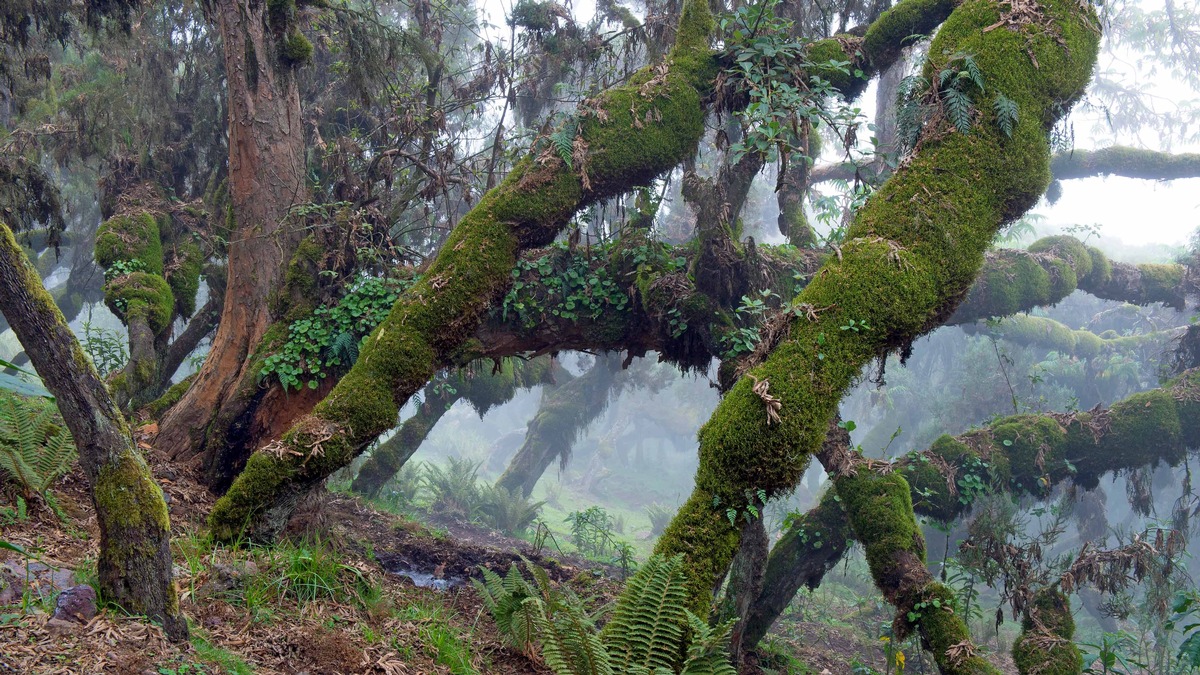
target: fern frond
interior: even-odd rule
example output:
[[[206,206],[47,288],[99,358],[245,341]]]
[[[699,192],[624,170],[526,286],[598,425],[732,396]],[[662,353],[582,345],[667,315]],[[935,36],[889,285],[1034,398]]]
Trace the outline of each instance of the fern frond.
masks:
[[[679,555],[670,558],[652,556],[628,582],[627,588],[602,634],[604,641],[620,670],[624,673],[636,665],[650,670],[660,668],[672,668],[676,665],[685,633],[686,615],[686,581],[683,571],[683,556]]]
[[[0,469],[7,473],[21,485],[28,495],[44,494],[49,485],[59,476],[66,472],[74,458],[73,443],[54,407],[46,402],[10,395],[0,398]]]
[[[972,104],[970,99],[965,93],[949,87],[942,92],[944,107],[947,117],[960,133],[968,133],[972,125]]]
[[[1019,109],[1017,103],[1002,93],[998,93],[994,101],[993,106],[996,114],[997,124],[1006,136],[1011,137],[1014,129],[1019,120]]]
[[[730,635],[736,619],[712,627],[688,610],[687,618],[692,634],[692,640],[687,649],[687,659],[679,675],[737,675],[737,671],[731,664],[728,650]]]
[[[963,57],[965,69],[969,79],[979,88],[981,93],[985,90],[983,75],[971,54]]]
[[[354,364],[358,359],[360,340],[351,333],[344,331],[335,336],[330,345],[330,352],[333,357],[337,359],[343,364]]]
[[[559,157],[569,169],[573,169],[572,162],[575,138],[578,131],[578,123],[574,117],[567,117],[559,128],[548,137]]]

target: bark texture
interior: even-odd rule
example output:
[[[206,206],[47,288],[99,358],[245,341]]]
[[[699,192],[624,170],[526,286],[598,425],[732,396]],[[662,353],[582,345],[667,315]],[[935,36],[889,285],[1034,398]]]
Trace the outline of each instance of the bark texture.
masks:
[[[202,458],[212,481],[219,447],[209,448],[209,443],[224,444],[231,428],[245,417],[259,378],[251,356],[278,315],[278,308],[272,306],[272,294],[284,286],[285,269],[303,234],[287,226],[289,208],[308,199],[304,154],[305,143],[295,71],[307,40],[295,30],[294,17],[285,16],[290,3],[247,0],[212,0],[205,5],[206,15],[221,34],[228,90],[229,128],[229,189],[234,225],[229,236],[226,297],[211,352],[185,397],[164,416],[156,445],[174,459]]]
[[[0,307],[57,404],[73,436],[90,489],[100,531],[98,574],[102,593],[129,611],[162,622],[169,637],[184,640],[189,629],[180,612],[172,578],[169,519],[163,494],[134,443],[129,427],[41,281],[16,243],[10,230],[0,223]]]

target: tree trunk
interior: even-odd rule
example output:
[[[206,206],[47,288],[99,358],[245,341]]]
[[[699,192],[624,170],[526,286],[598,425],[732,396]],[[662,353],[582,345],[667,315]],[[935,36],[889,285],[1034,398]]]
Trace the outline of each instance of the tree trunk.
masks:
[[[525,440],[495,485],[516,494],[519,490],[526,498],[530,496],[536,484],[556,458],[564,463],[579,435],[606,409],[616,370],[619,366],[619,355],[610,353],[596,357],[596,361],[586,373],[557,388],[545,390],[538,412],[528,425]]]
[[[52,393],[76,444],[80,463],[88,480],[100,530],[98,571],[101,592],[127,610],[162,622],[168,635],[174,639],[185,639],[188,631],[173,587],[169,519],[163,494],[133,442],[129,427],[48,293],[16,243],[10,230],[0,223],[0,307],[45,384]]]
[[[304,137],[294,64],[284,58],[280,48],[294,36],[268,15],[271,4],[246,0],[213,0],[206,13],[222,37],[229,102],[229,189],[235,226],[229,242],[225,302],[211,352],[183,400],[164,416],[157,445],[175,459],[200,458],[210,483],[221,483],[225,478],[218,455],[228,438],[231,427],[246,422],[247,410],[255,403],[258,373],[254,371],[252,355],[272,323],[280,317],[271,302],[271,293],[283,287],[285,268],[299,242],[301,233],[286,226],[289,208],[308,199],[304,154]]]

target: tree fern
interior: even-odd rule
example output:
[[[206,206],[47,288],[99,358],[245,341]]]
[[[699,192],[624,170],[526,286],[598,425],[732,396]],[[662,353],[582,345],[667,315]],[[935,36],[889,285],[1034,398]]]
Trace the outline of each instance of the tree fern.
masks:
[[[623,673],[636,666],[648,669],[671,668],[676,664],[685,633],[687,600],[682,554],[671,558],[651,557],[628,582],[628,587],[603,633],[605,643]]]

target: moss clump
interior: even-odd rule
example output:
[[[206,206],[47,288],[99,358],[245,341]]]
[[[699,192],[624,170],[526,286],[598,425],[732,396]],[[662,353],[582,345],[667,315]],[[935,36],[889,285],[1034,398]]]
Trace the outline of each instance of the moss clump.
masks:
[[[181,399],[188,389],[195,378],[194,373],[180,382],[173,385],[159,398],[146,405],[144,409],[152,419],[160,419],[164,413]]]
[[[95,246],[95,258],[98,264],[106,270],[119,262],[137,261],[143,271],[151,274],[162,275],[164,266],[162,243],[158,224],[153,215],[144,212],[135,216],[125,215],[113,216],[98,227]]]
[[[284,63],[291,66],[305,65],[311,62],[314,48],[310,40],[297,29],[292,29],[282,40],[280,44],[280,56]]]
[[[1184,269],[1182,265],[1174,264],[1141,264],[1137,266],[1142,276],[1142,285],[1147,297],[1170,304],[1167,300],[1160,300],[1164,298],[1172,298],[1178,295],[1183,278]]]
[[[1019,673],[1023,675],[1076,675],[1082,671],[1083,663],[1082,656],[1072,640],[1075,629],[1069,601],[1066,596],[1055,588],[1042,588],[1034,596],[1033,602],[1022,621],[1022,633],[1013,645],[1012,656]]]
[[[146,321],[154,334],[159,335],[170,326],[173,315],[175,300],[168,282],[160,276],[143,272],[136,272],[115,278],[105,285],[105,302],[111,311],[127,325],[134,320],[142,319]]]
[[[1077,239],[1070,236],[1061,235],[1047,237],[1037,240],[1028,247],[1029,251],[1033,253],[1049,252],[1068,261],[1077,278],[1082,279],[1087,278],[1091,275],[1093,264],[1092,254],[1084,244]]]
[[[178,315],[185,318],[189,317],[194,313],[203,261],[203,255],[199,247],[194,242],[184,242],[175,247],[175,257],[176,267],[167,275],[167,280],[174,296]]]
[[[915,520],[909,483],[898,473],[877,475],[863,469],[853,476],[844,476],[837,479],[835,485],[857,537],[864,545],[869,566],[877,585],[886,595],[893,594],[889,601],[895,601],[895,591],[901,584],[893,575],[904,572],[896,564],[897,554],[906,553],[914,560],[923,564],[925,560],[925,547],[923,537]]]

